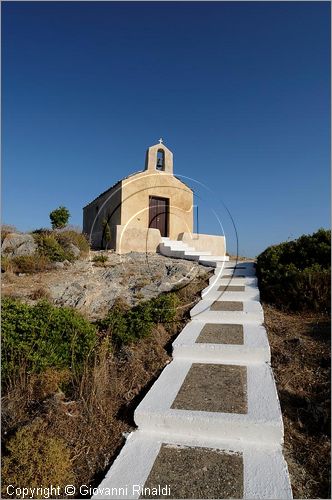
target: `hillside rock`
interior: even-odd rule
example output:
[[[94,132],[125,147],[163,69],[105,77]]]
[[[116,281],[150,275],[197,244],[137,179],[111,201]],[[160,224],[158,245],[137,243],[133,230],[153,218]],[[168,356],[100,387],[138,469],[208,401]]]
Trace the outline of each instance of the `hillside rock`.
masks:
[[[56,269],[64,269],[65,267],[65,263],[63,262],[54,262],[52,265],[53,268]]]
[[[8,255],[12,257],[28,255],[31,255],[35,253],[37,249],[37,245],[32,235],[28,234],[10,233],[5,237],[1,248],[3,253]]]
[[[80,252],[79,248],[72,243],[70,243],[67,248],[68,248],[68,249],[75,258],[79,257],[80,253]]]
[[[178,259],[173,259],[157,254],[148,254],[132,253],[121,256],[111,252],[105,252],[108,261],[103,265],[98,265],[92,261],[95,255],[99,256],[101,252],[91,252],[90,258],[77,260],[70,264],[56,263],[52,271],[27,275],[20,278],[11,275],[3,277],[3,293],[12,294],[30,303],[34,290],[42,289],[56,305],[74,307],[93,319],[103,318],[117,298],[121,297],[131,306],[177,287],[184,285],[201,276],[206,276],[209,269],[195,262]]]

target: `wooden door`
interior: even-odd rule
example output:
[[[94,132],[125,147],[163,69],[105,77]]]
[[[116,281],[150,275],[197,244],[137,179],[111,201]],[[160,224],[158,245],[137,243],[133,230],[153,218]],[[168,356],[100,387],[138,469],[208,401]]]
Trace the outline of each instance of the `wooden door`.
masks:
[[[169,200],[165,198],[150,196],[149,199],[149,227],[159,229],[162,237],[168,237],[168,222]]]

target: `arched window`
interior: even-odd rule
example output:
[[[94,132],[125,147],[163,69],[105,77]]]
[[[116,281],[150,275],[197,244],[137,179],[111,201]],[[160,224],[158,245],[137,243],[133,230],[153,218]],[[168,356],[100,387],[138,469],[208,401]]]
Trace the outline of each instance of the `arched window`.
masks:
[[[160,149],[159,149],[157,153],[157,159],[156,166],[156,170],[163,171],[165,170],[165,155],[164,150]]]

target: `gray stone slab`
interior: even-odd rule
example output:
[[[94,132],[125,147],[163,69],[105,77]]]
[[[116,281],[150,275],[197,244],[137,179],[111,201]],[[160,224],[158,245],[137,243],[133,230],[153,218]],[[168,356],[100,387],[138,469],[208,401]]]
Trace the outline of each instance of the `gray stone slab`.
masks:
[[[228,413],[239,413],[243,414],[247,413],[247,371],[246,366],[213,364],[197,363],[193,363],[171,407],[173,409]]]
[[[233,301],[216,301],[211,305],[210,310],[213,311],[243,311],[243,302]]]
[[[230,344],[243,345],[244,341],[243,330],[243,325],[237,324],[220,324],[208,323],[204,325],[204,326],[195,342],[198,343],[205,343],[226,344]]]
[[[237,285],[221,285],[220,287],[219,285],[218,291],[225,291],[234,292],[245,291],[245,286]]]
[[[224,275],[223,274],[222,279],[230,279],[245,278],[245,276],[243,275],[235,275],[231,274],[233,275]]]
[[[163,444],[143,488],[150,488],[151,493],[147,492],[139,498],[156,498],[156,495],[151,494],[154,488],[169,486],[169,494],[162,498],[183,499],[212,499],[243,498],[243,458],[241,453],[227,453],[222,451],[206,448],[175,446]]]

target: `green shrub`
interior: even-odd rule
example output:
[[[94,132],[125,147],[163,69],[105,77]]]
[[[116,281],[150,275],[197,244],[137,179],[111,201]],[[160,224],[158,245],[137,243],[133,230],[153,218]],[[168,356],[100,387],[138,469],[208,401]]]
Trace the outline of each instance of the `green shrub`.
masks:
[[[68,249],[65,245],[61,245],[54,234],[41,233],[34,236],[36,242],[38,246],[38,253],[48,258],[52,262],[61,262],[65,260],[69,260],[70,261],[74,260],[74,255]]]
[[[70,214],[67,208],[63,206],[61,206],[56,209],[52,211],[49,215],[51,222],[52,228],[55,229],[60,229],[66,226],[68,222],[70,215]]]
[[[163,294],[151,300],[151,308],[153,317],[156,323],[169,323],[173,322],[176,316],[177,308],[180,301],[178,297],[175,293],[171,293],[167,294]]]
[[[111,336],[112,342],[116,344],[127,343],[127,325],[126,314],[128,310],[128,306],[125,302],[120,299],[115,301],[113,306],[108,313],[105,319],[98,322],[99,328],[103,330],[107,330]]]
[[[69,368],[74,373],[79,373],[85,361],[95,346],[97,338],[95,327],[91,324],[78,312],[69,308],[58,308],[45,301],[41,301],[32,306],[20,302],[11,298],[4,298],[2,302],[2,375],[5,382],[13,376],[22,362],[26,364],[28,372],[40,372],[50,367],[62,369]]]
[[[7,486],[11,485],[18,486],[25,486],[31,488],[49,487],[50,485],[61,486],[61,491],[66,484],[73,484],[75,480],[70,453],[65,443],[62,439],[48,435],[46,425],[40,417],[33,422],[19,429],[13,437],[8,442],[6,447],[7,455],[3,459],[2,474],[2,498],[9,498],[7,491]],[[33,495],[33,498],[45,498],[42,489],[38,493]]]
[[[87,238],[85,234],[79,232],[74,230],[66,230],[55,233],[55,237],[62,247],[66,248],[70,243],[78,247],[81,253],[88,253],[90,249],[90,246]]]
[[[129,339],[136,340],[148,337],[151,333],[155,323],[153,319],[150,300],[142,303],[134,307],[128,312],[126,316],[127,324],[127,335]]]
[[[283,309],[294,311],[311,310],[327,313],[330,308],[330,260],[331,246],[330,239],[331,235],[330,231],[321,229],[312,235],[304,235],[296,240],[269,247],[257,257],[257,271],[262,299]]]
[[[91,260],[95,263],[106,263],[108,260],[108,256],[104,254],[99,254],[101,255],[94,255],[93,259]]]
[[[107,219],[102,220],[103,232],[102,239],[103,247],[106,248],[108,247],[111,240],[111,232]]]
[[[121,301],[117,301],[111,309],[105,319],[98,323],[99,328],[103,330],[107,330],[111,336],[112,342],[116,345],[127,344],[149,336],[154,326],[158,323],[168,323],[174,321],[177,311],[178,299],[175,294],[165,294],[144,302],[130,309]]]
[[[79,249],[82,254],[86,254],[90,249],[88,241],[85,235],[74,230],[58,231],[54,232],[49,230],[40,229],[35,231],[32,233],[38,246],[38,254],[48,257],[51,262],[68,260],[71,261],[76,259],[70,249],[70,244],[74,245]]]
[[[32,231],[31,232],[32,235],[37,234],[45,234],[52,235],[53,233],[53,231],[51,229],[47,228],[40,228],[36,229]]]

